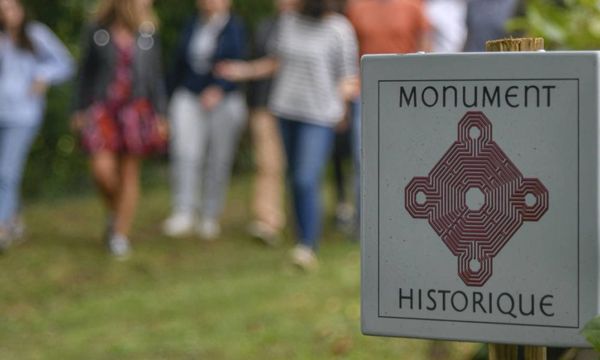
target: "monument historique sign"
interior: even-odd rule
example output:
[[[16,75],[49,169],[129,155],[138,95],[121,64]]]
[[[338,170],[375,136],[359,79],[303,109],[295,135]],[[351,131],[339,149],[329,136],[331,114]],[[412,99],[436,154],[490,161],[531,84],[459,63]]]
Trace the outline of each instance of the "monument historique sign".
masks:
[[[598,129],[599,111],[598,52],[492,53],[485,54],[368,56],[363,58],[362,249],[362,318],[364,334],[556,346],[588,346],[580,332],[586,322],[598,314]]]

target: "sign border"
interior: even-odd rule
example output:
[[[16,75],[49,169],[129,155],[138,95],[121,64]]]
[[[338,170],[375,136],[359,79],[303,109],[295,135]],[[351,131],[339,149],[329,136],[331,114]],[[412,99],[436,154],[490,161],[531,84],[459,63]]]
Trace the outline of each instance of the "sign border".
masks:
[[[377,314],[378,318],[387,319],[398,319],[428,321],[449,322],[515,326],[536,327],[555,328],[576,329],[580,329],[580,308],[581,304],[580,293],[580,270],[581,266],[580,261],[580,191],[581,186],[580,181],[580,110],[581,106],[580,93],[580,78],[511,78],[495,79],[491,78],[489,79],[446,79],[392,80],[378,80],[377,87],[377,161],[378,180],[377,187],[377,286]],[[426,82],[480,82],[483,81],[576,81],[577,83],[577,326],[555,325],[546,325],[502,322],[463,320],[457,320],[428,318],[393,316],[385,316],[381,315],[381,290],[380,286],[381,278],[381,259],[380,233],[381,219],[380,204],[381,194],[380,190],[381,184],[381,126],[380,122],[381,96],[381,83]]]

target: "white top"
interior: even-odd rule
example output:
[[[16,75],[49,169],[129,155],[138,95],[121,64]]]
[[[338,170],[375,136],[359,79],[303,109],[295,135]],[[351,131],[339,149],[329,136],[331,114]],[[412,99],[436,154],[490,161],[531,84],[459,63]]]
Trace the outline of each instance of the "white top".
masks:
[[[426,2],[426,12],[433,29],[432,48],[432,52],[461,52],[464,47],[467,35],[467,26],[466,22],[467,10],[467,0],[430,0]]]
[[[294,13],[281,16],[279,32],[275,35],[269,51],[280,60],[280,69],[275,79],[269,106],[276,116],[292,120],[308,122],[326,126],[335,126],[343,117],[345,103],[338,90],[339,80],[358,75],[358,51],[356,35],[350,23],[344,16],[336,14],[329,15],[320,20],[313,19]]]

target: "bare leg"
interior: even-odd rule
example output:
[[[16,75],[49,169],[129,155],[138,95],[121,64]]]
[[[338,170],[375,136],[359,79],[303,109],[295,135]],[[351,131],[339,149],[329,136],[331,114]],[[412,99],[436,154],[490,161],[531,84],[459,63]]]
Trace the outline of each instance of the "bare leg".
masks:
[[[113,213],[117,210],[117,206],[118,191],[119,185],[118,162],[118,158],[116,154],[109,152],[100,152],[100,153],[93,155],[91,159],[91,169],[94,180],[109,211]]]
[[[116,207],[116,214],[114,228],[116,233],[127,237],[131,229],[140,192],[139,185],[140,165],[141,161],[139,157],[131,155],[123,155],[120,160],[120,187]]]

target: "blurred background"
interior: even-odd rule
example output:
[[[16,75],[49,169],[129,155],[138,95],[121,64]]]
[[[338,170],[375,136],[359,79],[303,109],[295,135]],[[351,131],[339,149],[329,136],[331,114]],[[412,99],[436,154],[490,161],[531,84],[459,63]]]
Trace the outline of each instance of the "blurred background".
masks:
[[[71,194],[89,189],[89,179],[81,175],[86,165],[83,156],[77,152],[77,140],[68,130],[69,107],[72,88],[68,84],[51,90],[49,97],[47,114],[42,136],[37,139],[30,159],[24,184],[24,195],[28,198],[63,196],[67,193]],[[506,24],[507,30],[522,34],[545,37],[546,49],[581,50],[597,49],[600,43],[600,7],[595,0],[528,0],[517,12],[517,16]],[[91,0],[29,0],[36,18],[50,26],[67,45],[77,59],[79,55],[79,45],[82,27],[89,17],[95,1]],[[161,21],[161,36],[163,43],[164,60],[168,69],[178,36],[184,21],[195,11],[194,0],[177,0],[176,7],[172,1],[158,0],[155,5]],[[238,0],[234,1],[236,12],[242,16],[251,30],[259,21],[273,12],[273,2],[269,0]],[[251,171],[251,159],[246,141],[238,160],[237,171]],[[153,181],[147,175],[143,179]]]
[[[25,242],[0,258],[0,359],[100,359],[123,358],[154,359],[323,359],[327,358],[372,359],[465,359],[487,358],[485,347],[479,344],[365,337],[360,334],[359,245],[334,225],[335,191],[329,181],[326,187],[327,220],[321,253],[324,261],[317,274],[299,274],[285,262],[287,247],[266,248],[250,241],[244,229],[247,221],[253,163],[249,135],[244,135],[236,161],[233,184],[228,199],[222,239],[216,242],[200,242],[194,238],[173,240],[160,235],[160,221],[169,213],[168,166],[166,158],[146,162],[142,176],[144,193],[135,227],[135,256],[127,262],[116,262],[100,251],[100,236],[103,216],[99,200],[95,198],[86,158],[79,149],[77,137],[69,130],[69,112],[73,85],[68,83],[51,89],[43,128],[33,147],[24,178],[25,217],[28,230]],[[597,0],[527,0],[505,25],[508,33],[545,37],[547,49],[592,50],[600,47],[600,6]],[[75,58],[79,60],[81,31],[95,3],[91,0],[29,0],[35,18],[49,26],[67,46]],[[161,23],[160,32],[167,69],[183,23],[195,10],[194,0],[156,0],[155,4]],[[251,31],[262,18],[273,13],[273,0],[234,0],[234,8]],[[351,159],[347,159],[344,167],[351,168]]]

